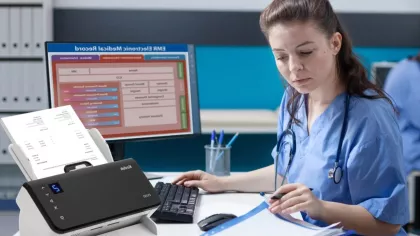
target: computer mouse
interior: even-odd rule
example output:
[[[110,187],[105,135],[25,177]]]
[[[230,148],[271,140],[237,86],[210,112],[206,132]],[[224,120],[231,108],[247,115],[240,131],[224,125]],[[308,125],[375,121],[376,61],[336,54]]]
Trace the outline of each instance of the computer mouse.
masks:
[[[220,214],[215,214],[211,215],[200,221],[198,223],[199,228],[203,231],[207,231],[232,219],[236,218],[237,216],[233,214],[223,213],[218,213]]]

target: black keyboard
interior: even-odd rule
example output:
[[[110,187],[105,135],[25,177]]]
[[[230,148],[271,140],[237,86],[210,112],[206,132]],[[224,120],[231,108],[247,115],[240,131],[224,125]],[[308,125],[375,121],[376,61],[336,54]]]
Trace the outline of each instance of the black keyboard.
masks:
[[[168,222],[193,223],[195,208],[197,201],[199,189],[195,187],[191,187],[191,188],[180,185],[177,185],[169,183],[158,182],[155,186],[155,189],[161,200],[161,204],[151,217],[158,221]]]

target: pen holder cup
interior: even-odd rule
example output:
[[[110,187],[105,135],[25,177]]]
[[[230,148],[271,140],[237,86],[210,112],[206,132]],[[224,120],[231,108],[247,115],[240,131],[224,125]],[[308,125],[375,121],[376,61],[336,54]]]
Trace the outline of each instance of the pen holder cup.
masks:
[[[218,176],[228,176],[230,175],[230,171],[231,147],[227,147],[223,146],[218,148],[217,146],[212,147],[209,145],[205,145],[205,151],[206,163],[205,167],[207,173],[212,174]]]

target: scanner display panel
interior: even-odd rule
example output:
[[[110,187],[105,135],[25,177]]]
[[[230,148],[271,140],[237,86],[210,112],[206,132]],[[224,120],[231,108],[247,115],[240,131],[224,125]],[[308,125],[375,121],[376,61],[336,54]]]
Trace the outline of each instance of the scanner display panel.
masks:
[[[57,232],[64,232],[116,218],[145,210],[160,205],[160,200],[153,188],[136,162],[132,159],[128,159],[104,165],[82,169],[68,173],[25,183],[24,185],[34,200],[46,220],[52,229]]]

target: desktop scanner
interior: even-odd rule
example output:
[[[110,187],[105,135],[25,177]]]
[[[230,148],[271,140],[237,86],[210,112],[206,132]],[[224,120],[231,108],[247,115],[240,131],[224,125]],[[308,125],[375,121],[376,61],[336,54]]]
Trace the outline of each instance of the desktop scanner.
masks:
[[[21,189],[16,200],[21,211],[20,218],[20,236],[27,236],[37,235],[50,236],[57,235],[80,236],[97,235],[127,227],[138,224],[142,225],[144,232],[139,231],[139,235],[157,235],[157,229],[155,223],[147,216],[153,212],[160,206],[160,198],[134,159],[126,159],[119,161],[81,169],[58,175],[26,182]]]
[[[198,223],[199,228],[203,231],[207,231],[212,229],[228,221],[237,217],[236,215],[230,214],[226,214],[223,213],[219,214],[215,214],[211,215],[200,221]]]

